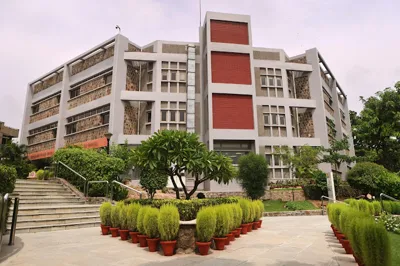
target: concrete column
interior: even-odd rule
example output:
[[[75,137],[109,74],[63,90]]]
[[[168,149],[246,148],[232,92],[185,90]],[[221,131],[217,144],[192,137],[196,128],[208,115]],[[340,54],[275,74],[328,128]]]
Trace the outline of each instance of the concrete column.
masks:
[[[63,78],[61,92],[61,97],[59,110],[60,110],[59,114],[59,118],[57,128],[57,135],[55,148],[57,149],[65,146],[65,142],[64,137],[66,134],[65,124],[67,123],[66,118],[66,112],[68,108],[68,101],[70,98],[69,91],[70,87],[70,83],[69,79],[70,75],[69,71],[69,67],[66,63],[64,66]]]
[[[25,105],[24,110],[22,123],[19,135],[19,143],[22,144],[26,145],[29,143],[28,142],[27,138],[29,134],[28,129],[28,125],[30,121],[31,109],[33,93],[33,90],[29,84],[26,91],[27,91],[25,101]],[[0,140],[1,142],[1,137]]]
[[[328,175],[327,173],[327,181],[328,197],[333,200],[329,200],[335,202],[336,200],[336,196],[334,183],[333,174],[331,171]]]

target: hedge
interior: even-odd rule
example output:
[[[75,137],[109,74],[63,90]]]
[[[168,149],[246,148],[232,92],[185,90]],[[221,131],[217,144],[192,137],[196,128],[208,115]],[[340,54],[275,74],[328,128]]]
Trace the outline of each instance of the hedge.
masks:
[[[125,204],[138,203],[141,205],[147,205],[155,208],[159,208],[163,205],[167,204],[171,204],[177,207],[179,212],[181,222],[182,221],[187,221],[196,219],[197,214],[202,207],[212,206],[224,204],[234,203],[238,203],[238,198],[234,197],[228,197],[226,198],[220,198],[198,199],[187,200],[171,199],[157,199],[153,200],[149,199],[129,199],[125,200]]]
[[[11,193],[14,191],[16,179],[17,179],[17,172],[15,168],[10,166],[0,165],[0,193],[2,194]]]

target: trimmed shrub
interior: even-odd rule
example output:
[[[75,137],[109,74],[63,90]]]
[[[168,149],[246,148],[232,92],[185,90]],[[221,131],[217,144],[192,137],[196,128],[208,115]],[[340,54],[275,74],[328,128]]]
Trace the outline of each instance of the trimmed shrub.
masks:
[[[229,213],[226,207],[226,206],[221,205],[219,206],[215,206],[216,220],[215,237],[225,237],[229,232]]]
[[[177,207],[169,204],[161,206],[159,216],[158,224],[158,228],[160,233],[160,237],[161,241],[171,241],[176,239],[178,234],[180,221],[179,218],[179,213]]]
[[[266,160],[265,156],[252,153],[248,153],[250,154],[239,157],[239,170],[237,179],[244,190],[246,192],[247,196],[254,200],[254,199],[258,199],[264,196],[265,190],[268,183],[268,164]]]
[[[158,227],[159,210],[155,208],[150,207],[146,212],[144,216],[143,223],[144,231],[148,238],[158,238],[160,235]]]
[[[11,193],[14,191],[16,179],[17,179],[17,172],[15,168],[10,166],[0,165],[0,193],[4,194],[7,193]]]
[[[127,221],[128,229],[131,231],[136,232],[138,231],[137,226],[137,222],[139,210],[141,209],[141,205],[137,203],[134,203],[127,206]]]
[[[374,215],[376,215],[376,216],[381,214],[382,211],[382,207],[380,202],[378,201],[373,201],[372,203],[374,207]]]
[[[261,217],[263,217],[264,209],[265,208],[264,203],[260,200],[258,201],[257,201],[259,205],[259,207],[261,211]]]
[[[349,203],[350,207],[354,208],[355,210],[359,210],[359,208],[358,201],[355,199],[350,199],[348,203]]]
[[[120,229],[125,230],[129,229],[128,228],[128,224],[127,217],[128,219],[127,212],[127,206],[125,205],[121,205],[119,208],[119,213],[120,225]]]
[[[368,202],[368,213],[372,216],[374,216],[375,215],[375,211],[374,206],[372,202]]]
[[[369,213],[369,211],[368,206],[369,202],[363,199],[359,199],[361,200],[358,200],[358,209],[363,212],[365,213]]]
[[[160,172],[156,171],[145,170],[141,170],[140,175],[140,185],[144,188],[147,193],[149,198],[152,200],[157,190],[160,190],[166,187],[168,180],[168,176]]]
[[[392,201],[390,202],[391,206],[391,213],[396,215],[400,214],[400,203],[398,202]]]
[[[119,219],[120,213],[120,207],[116,205],[111,208],[111,226],[114,228],[119,228],[120,226],[120,217]]]
[[[392,213],[392,206],[390,201],[383,201],[383,210],[388,213]]]
[[[251,222],[251,210],[250,201],[246,199],[240,199],[239,202],[238,202],[242,210],[242,224],[245,224]]]
[[[205,207],[200,210],[197,214],[196,221],[196,235],[197,241],[202,242],[210,242],[216,230],[216,216],[215,207]]]
[[[240,226],[242,222],[242,209],[241,209],[239,204],[231,204],[232,212],[233,210],[234,224],[234,228],[232,229],[240,228]]]
[[[225,204],[220,206],[225,207],[228,213],[228,226],[229,232],[234,229],[236,228],[234,222],[234,215],[231,204]]]
[[[41,169],[36,172],[36,176],[38,180],[44,180],[45,175],[45,171],[42,169]]]
[[[142,206],[139,210],[137,218],[137,228],[139,233],[144,235],[145,233],[144,222],[144,218],[147,212],[151,207],[149,206]]]
[[[113,207],[111,203],[109,202],[105,202],[100,206],[100,210],[99,212],[100,214],[101,224],[107,226],[111,226],[111,211]]]

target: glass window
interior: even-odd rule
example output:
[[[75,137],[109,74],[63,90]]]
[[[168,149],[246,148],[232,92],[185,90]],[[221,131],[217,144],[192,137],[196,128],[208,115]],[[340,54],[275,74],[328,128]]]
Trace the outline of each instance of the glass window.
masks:
[[[280,156],[276,156],[275,154],[274,159],[274,164],[275,166],[279,166],[280,164]]]
[[[179,81],[181,81],[185,82],[186,80],[186,73],[182,71],[180,71],[179,74]]]
[[[262,86],[266,86],[267,85],[266,82],[266,77],[265,76],[261,76],[261,84]]]
[[[269,85],[270,86],[275,86],[274,79],[273,77],[268,77]]]
[[[264,123],[265,125],[269,125],[270,123],[270,118],[269,114],[264,114]]]
[[[162,71],[162,80],[168,80],[168,71]]]
[[[176,122],[176,111],[170,111],[170,121],[174,122],[175,120]]]
[[[179,65],[179,69],[184,70],[186,69],[186,63],[182,62],[180,62]]]
[[[270,75],[274,75],[274,69],[272,68],[268,68],[268,74]]]
[[[281,87],[282,85],[282,79],[279,77],[276,78],[277,84],[277,86]]]
[[[272,123],[273,125],[277,125],[278,124],[277,121],[277,114],[271,114],[272,118]]]
[[[179,111],[180,117],[180,122],[184,122],[185,120],[185,111]]]
[[[285,125],[285,115],[281,115],[283,114],[279,115],[280,123],[280,125]]]
[[[162,64],[162,68],[168,68],[168,62],[167,61],[163,61]]]
[[[102,114],[102,124],[105,125],[105,124],[109,124],[109,113],[105,113],[107,114]]]
[[[170,62],[170,68],[173,69],[177,69],[177,62]]]
[[[147,123],[151,123],[151,118],[152,116],[150,111],[148,112],[147,113]]]
[[[281,76],[281,69],[275,69],[275,73],[277,76]]]
[[[108,84],[112,82],[112,74],[107,74],[105,77],[105,83]]]
[[[167,121],[167,111],[163,110],[162,112],[161,110],[161,121]]]
[[[267,154],[265,155],[266,159],[266,160],[269,166],[270,165],[271,167],[272,161],[272,155],[271,154]]]
[[[177,79],[177,72],[175,71],[171,71],[170,75],[171,73],[171,79],[172,81],[176,81]]]

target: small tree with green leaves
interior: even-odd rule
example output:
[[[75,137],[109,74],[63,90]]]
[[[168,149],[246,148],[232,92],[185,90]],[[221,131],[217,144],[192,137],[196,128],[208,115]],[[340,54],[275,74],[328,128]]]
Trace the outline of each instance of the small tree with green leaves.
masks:
[[[176,239],[179,230],[180,218],[178,209],[176,206],[169,204],[165,204],[167,205],[162,205],[160,208],[160,212],[158,222],[158,228],[160,233],[160,237],[161,241],[172,241]]]
[[[141,210],[141,205],[137,203],[132,203],[127,206],[127,219],[128,229],[134,232],[136,232],[138,231],[137,226],[138,215],[140,208]]]
[[[160,235],[158,227],[159,211],[157,208],[149,208],[146,213],[144,217],[143,223],[145,234],[146,232],[147,237],[151,239],[158,238]]]
[[[229,216],[229,212],[226,207],[227,206],[220,205],[213,207],[215,208],[216,216],[216,223],[215,236],[219,238],[221,238],[226,237],[226,236],[229,232],[230,228],[229,227],[230,222],[229,221],[230,217]]]
[[[111,226],[111,216],[112,204],[109,202],[104,202],[100,207],[100,214],[101,224],[105,226]]]
[[[252,153],[240,157],[239,162],[239,171],[237,179],[248,196],[253,199],[257,199],[264,196],[265,190],[268,183],[268,165],[266,160],[264,156]]]
[[[166,187],[168,180],[168,176],[164,173],[156,171],[148,170],[144,170],[144,169],[140,171],[140,185],[144,188],[147,193],[149,198],[153,199],[155,194],[157,190],[160,190]]]
[[[145,233],[144,222],[144,218],[146,215],[146,214],[151,207],[149,206],[144,206],[139,209],[139,210],[137,218],[137,228],[139,233],[144,235]]]
[[[347,151],[350,149],[349,144],[349,142],[347,138],[345,138],[341,140],[336,140],[332,142],[329,148],[320,147],[323,153],[322,157],[320,161],[322,163],[329,163],[335,166],[335,170],[339,170],[342,163],[346,162],[349,163],[353,162],[357,159],[355,158],[357,157],[348,155],[345,151]]]
[[[128,210],[126,205],[122,205],[119,209],[120,213],[119,212],[120,224],[120,229],[123,230],[127,230],[128,228],[128,221],[127,210]]]
[[[196,222],[196,235],[197,241],[202,242],[209,242],[213,236],[215,232],[216,226],[216,211],[214,207],[204,207],[197,213]]]

